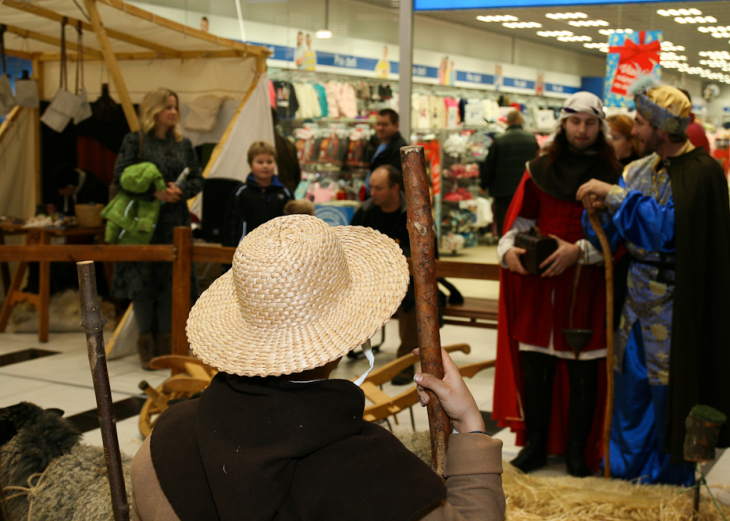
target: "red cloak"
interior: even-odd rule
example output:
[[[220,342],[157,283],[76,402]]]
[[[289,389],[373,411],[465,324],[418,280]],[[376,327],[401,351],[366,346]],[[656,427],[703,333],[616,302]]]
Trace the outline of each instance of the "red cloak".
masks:
[[[523,378],[517,338],[527,343],[546,346],[552,330],[554,349],[562,351],[567,349],[562,333],[570,303],[570,293],[575,267],[571,267],[552,280],[531,275],[525,276],[514,274],[505,268],[501,270],[493,417],[503,427],[510,427],[517,435],[517,445],[525,445],[526,438],[522,389]],[[509,230],[518,216],[536,219],[543,235],[553,234],[569,242],[575,242],[582,236],[575,217],[582,214],[579,203],[560,200],[541,191],[526,172],[514,196],[505,219],[504,230]],[[554,381],[552,414],[548,435],[547,453],[560,454],[565,452],[568,435],[568,419],[570,386],[565,361],[559,358]],[[582,284],[589,284],[589,322],[594,332],[591,342],[584,350],[605,349],[605,282],[602,269],[583,270]],[[602,436],[606,391],[605,357],[599,361],[599,376],[598,397],[592,427],[586,447],[586,462],[594,472],[599,468],[602,452]],[[527,327],[526,313],[539,316],[532,326]],[[541,205],[546,206],[541,213],[534,208]],[[576,305],[576,321],[582,306]]]

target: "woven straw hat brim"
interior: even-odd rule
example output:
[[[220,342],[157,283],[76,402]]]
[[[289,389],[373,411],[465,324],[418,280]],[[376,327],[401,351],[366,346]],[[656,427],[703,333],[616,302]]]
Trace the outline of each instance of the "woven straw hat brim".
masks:
[[[201,361],[226,373],[244,376],[276,376],[296,373],[319,367],[344,355],[370,338],[389,321],[398,308],[407,290],[409,278],[407,262],[399,246],[392,239],[370,228],[343,226],[331,228],[342,244],[350,275],[349,291],[328,311],[291,327],[252,324],[244,319],[236,291],[233,269],[217,279],[198,300],[190,312],[186,329],[189,342],[194,353]]]

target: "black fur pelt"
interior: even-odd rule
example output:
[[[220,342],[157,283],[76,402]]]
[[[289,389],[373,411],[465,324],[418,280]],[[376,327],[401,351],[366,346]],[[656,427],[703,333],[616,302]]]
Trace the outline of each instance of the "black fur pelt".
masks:
[[[28,478],[33,474],[42,473],[53,459],[67,453],[80,441],[81,435],[73,425],[62,417],[63,411],[56,409],[43,409],[31,403],[22,402],[15,405],[0,409],[0,449],[2,466],[0,480],[4,486],[15,485],[26,486]]]

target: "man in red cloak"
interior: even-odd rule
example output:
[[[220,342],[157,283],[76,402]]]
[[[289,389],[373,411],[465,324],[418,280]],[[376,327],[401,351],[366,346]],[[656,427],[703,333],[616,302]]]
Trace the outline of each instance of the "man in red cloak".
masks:
[[[583,237],[581,222],[583,207],[574,197],[581,184],[594,178],[616,183],[621,168],[606,137],[609,133],[600,98],[586,92],[579,92],[566,99],[556,131],[537,158],[527,163],[527,169],[506,216],[503,236],[499,243],[498,254],[503,269],[501,275],[497,357],[493,417],[516,432],[518,445],[528,444],[511,463],[526,473],[546,465],[548,453],[565,454],[568,473],[574,476],[589,476],[599,465],[605,382],[606,337],[605,332],[605,291],[604,270],[598,264],[603,258]],[[515,246],[516,235],[534,228],[557,241],[557,250],[540,264],[541,275],[528,274],[519,258],[527,251]],[[589,343],[576,353],[566,340],[563,329],[593,330]],[[576,265],[583,264],[579,279],[575,281]]]

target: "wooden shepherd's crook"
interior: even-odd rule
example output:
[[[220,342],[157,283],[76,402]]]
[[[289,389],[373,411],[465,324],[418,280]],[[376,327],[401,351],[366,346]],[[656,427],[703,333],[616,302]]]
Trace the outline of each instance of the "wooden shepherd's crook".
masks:
[[[598,217],[596,209],[588,207],[587,212],[591,226],[599,240],[602,248],[605,268],[606,291],[606,343],[607,353],[606,358],[607,388],[606,407],[604,421],[603,443],[604,461],[604,477],[610,478],[610,436],[612,421],[612,415],[614,399],[614,382],[613,361],[614,331],[613,276],[613,259],[609,243]]]
[[[82,325],[86,332],[88,352],[98,410],[98,415],[101,431],[111,493],[113,513],[115,521],[129,521],[129,507],[123,473],[120,450],[117,436],[116,423],[107,368],[103,336],[103,328],[107,321],[101,314],[100,305],[97,293],[95,270],[93,261],[77,262],[81,301]]]
[[[435,226],[431,210],[429,186],[427,182],[424,151],[423,146],[407,146],[401,148],[401,160],[403,168],[414,283],[415,288],[418,340],[422,371],[440,378],[445,377],[441,352],[437,298],[437,284],[435,270],[435,253],[436,239]],[[427,408],[430,428],[433,467],[440,476],[444,476],[444,466],[449,434],[451,430],[450,421],[441,407],[437,397],[432,392],[428,391],[430,398]]]

